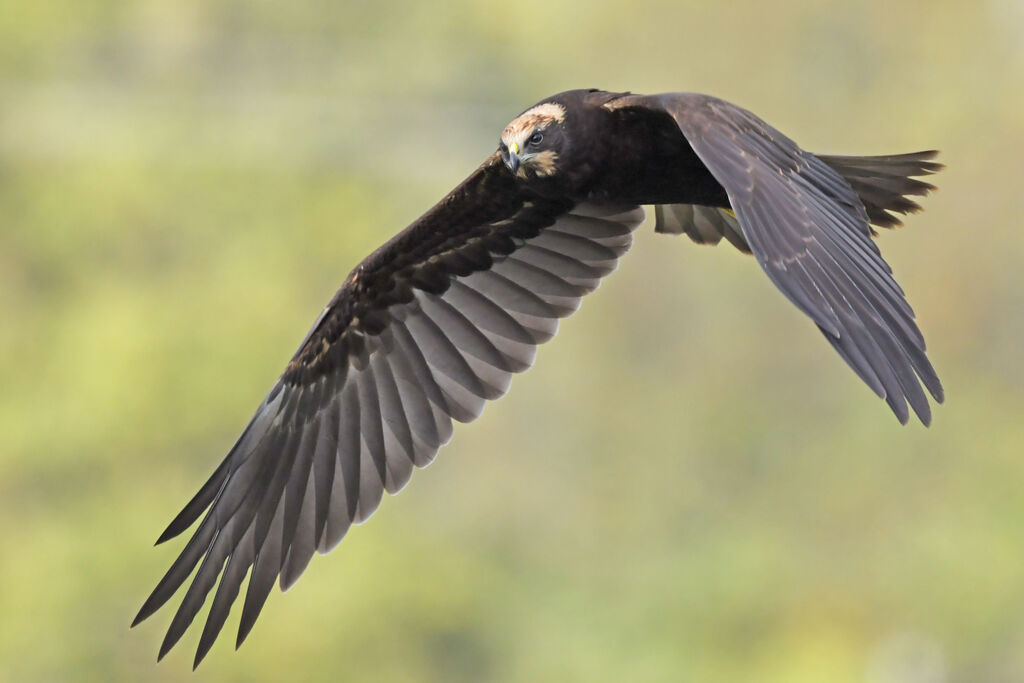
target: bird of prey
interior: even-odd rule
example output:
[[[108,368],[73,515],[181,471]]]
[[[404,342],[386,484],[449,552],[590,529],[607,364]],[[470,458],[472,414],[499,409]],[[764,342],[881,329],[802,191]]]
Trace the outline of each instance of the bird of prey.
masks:
[[[926,194],[933,186],[917,178],[940,170],[933,151],[884,156],[828,156],[811,154],[749,111],[712,96],[692,93],[641,95],[589,89],[558,93],[527,109],[504,128],[497,151],[440,202],[357,265],[317,320],[223,462],[161,535],[158,544],[179,535],[203,517],[190,539],[138,613],[135,624],[156,612],[195,573],[160,648],[160,658],[179,640],[216,587],[193,665],[198,665],[215,641],[248,573],[237,644],[247,637],[275,581],[285,590],[297,580],[314,553],[334,549],[353,523],[364,522],[378,507],[384,491],[394,494],[452,437],[453,421],[468,422],[508,390],[511,377],[532,365],[538,345],[553,337],[560,319],[572,313],[626,252],[648,206],[653,206],[656,233],[684,233],[700,244],[725,240],[753,256],[777,288],[813,321],[854,372],[906,423],[911,408],[925,425],[932,418],[925,388],[938,403],[944,395],[911,309],[873,240],[873,226],[898,226],[898,216],[921,208],[909,196]]]

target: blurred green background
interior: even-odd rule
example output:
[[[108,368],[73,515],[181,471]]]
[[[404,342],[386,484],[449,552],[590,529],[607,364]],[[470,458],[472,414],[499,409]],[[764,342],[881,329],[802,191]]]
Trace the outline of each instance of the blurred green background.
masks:
[[[0,12],[0,627],[0,680],[663,681],[1020,681],[1024,676],[1024,241],[1024,4],[1020,0],[727,3],[644,0],[561,4],[537,0],[381,3],[161,0],[6,2]],[[275,590],[246,646],[235,654],[227,632],[194,677],[188,673],[199,628],[158,666],[154,656],[172,613],[165,610],[131,632],[127,624],[182,543],[152,548],[152,541],[218,463],[328,298],[357,260],[433,204],[494,149],[500,129],[521,109],[554,91],[588,86],[644,92],[702,90],[747,106],[813,151],[862,154],[941,148],[948,167],[922,214],[880,242],[918,314],[949,397],[930,429],[900,425],[746,256],[640,230],[634,252],[482,420],[462,427],[434,464],[327,558],[318,558],[286,599]]]

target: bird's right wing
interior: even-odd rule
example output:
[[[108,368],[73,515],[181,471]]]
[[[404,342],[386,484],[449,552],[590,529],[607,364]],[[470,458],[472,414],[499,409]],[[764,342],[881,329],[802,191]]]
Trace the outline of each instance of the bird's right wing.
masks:
[[[748,111],[714,97],[691,93],[673,93],[653,96],[629,95],[605,105],[612,109],[635,108],[652,117],[671,117],[702,162],[726,192],[746,243],[769,278],[799,309],[809,316],[848,364],[879,396],[883,397],[903,424],[909,419],[908,403],[925,425],[931,421],[931,411],[922,383],[939,403],[943,400],[943,389],[925,353],[925,341],[914,320],[914,314],[870,235],[869,218],[857,194],[836,170]]]
[[[160,543],[183,532],[202,516],[202,522],[136,616],[136,624],[164,605],[198,567],[160,649],[161,657],[176,643],[195,618],[212,588],[217,588],[195,659],[197,665],[218,637],[247,572],[250,576],[236,643],[246,638],[276,579],[286,589],[300,576],[316,550],[324,554],[340,542],[352,523],[364,522],[376,509],[384,491],[395,493],[408,482],[413,468],[427,465],[452,434],[452,420],[466,422],[477,418],[487,400],[499,398],[509,387],[511,375],[532,365],[537,345],[553,337],[560,319],[576,310],[583,295],[595,289],[631,245],[632,232],[643,219],[643,209],[545,199],[523,192],[496,155],[429,212],[366,259],[353,272],[325,310],[226,458],[160,537]]]

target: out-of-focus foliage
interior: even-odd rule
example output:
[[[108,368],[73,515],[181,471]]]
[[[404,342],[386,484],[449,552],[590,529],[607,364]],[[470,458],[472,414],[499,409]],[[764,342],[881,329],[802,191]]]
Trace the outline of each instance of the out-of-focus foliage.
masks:
[[[900,426],[746,256],[642,230],[631,255],[500,403],[458,433],[436,462],[327,559],[317,559],[285,600],[275,591],[246,646],[236,655],[225,636],[193,680],[580,681],[1003,681],[1024,679],[1024,237],[1024,8],[1019,0],[721,3],[699,1],[362,3],[213,0],[6,2],[0,25],[0,680],[180,680],[189,668],[196,630],[159,666],[153,659],[171,614],[165,610],[131,633],[127,623],[181,544],[152,549],[149,544],[219,461],[321,307],[357,260],[428,207],[485,158],[507,120],[546,94],[572,87],[709,91],[751,108],[810,149],[834,153],[889,153],[939,147],[948,166],[923,214],[880,241],[918,314],[949,396],[930,429]]]

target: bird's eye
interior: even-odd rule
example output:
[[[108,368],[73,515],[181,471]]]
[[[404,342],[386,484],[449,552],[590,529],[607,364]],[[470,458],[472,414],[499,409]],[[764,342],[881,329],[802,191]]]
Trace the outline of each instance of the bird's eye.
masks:
[[[528,144],[535,146],[541,143],[543,139],[542,133],[538,132],[534,132],[528,140]]]

